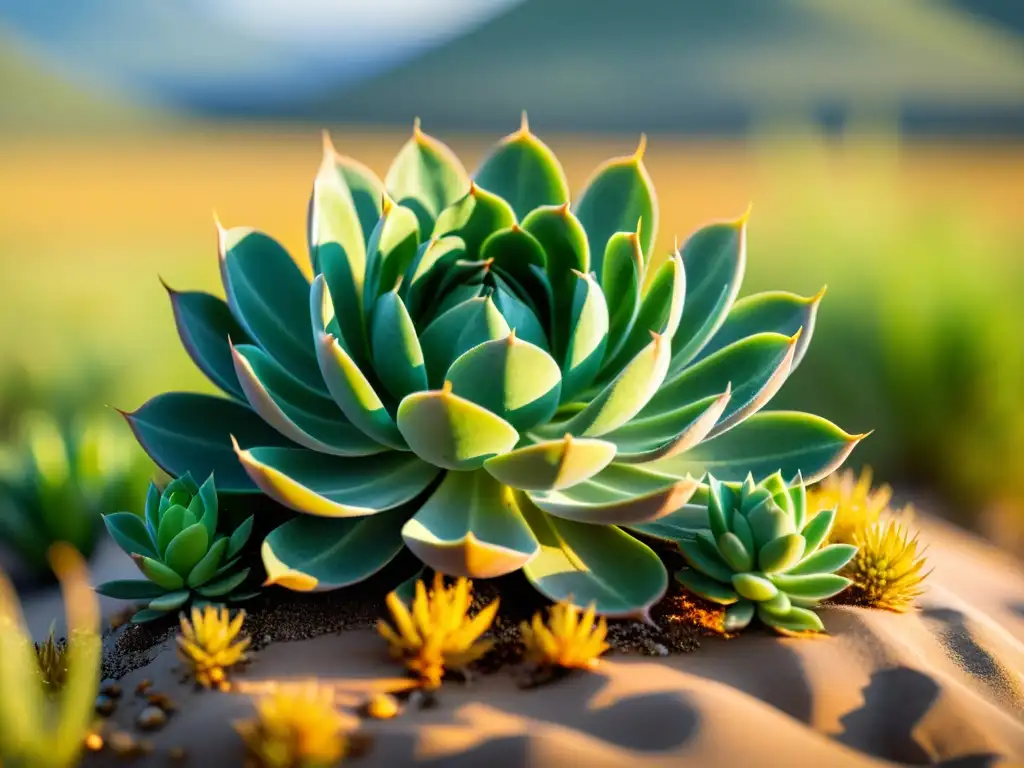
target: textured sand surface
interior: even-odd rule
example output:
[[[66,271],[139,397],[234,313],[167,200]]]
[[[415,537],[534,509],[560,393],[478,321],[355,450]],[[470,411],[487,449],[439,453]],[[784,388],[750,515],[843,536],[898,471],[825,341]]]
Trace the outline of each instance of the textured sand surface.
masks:
[[[925,519],[919,521],[935,570],[919,610],[906,616],[854,608],[829,609],[823,613],[831,637],[813,640],[783,639],[755,631],[733,640],[708,639],[693,653],[665,658],[609,657],[597,673],[573,676],[545,687],[524,692],[505,671],[468,684],[446,684],[435,709],[408,710],[392,721],[366,721],[365,727],[374,737],[372,750],[351,764],[368,766],[431,765],[460,766],[722,766],[1024,765],[1024,572],[1017,562],[943,524]],[[186,747],[189,765],[240,765],[239,742],[228,722],[251,713],[250,695],[198,693],[179,683],[170,642],[151,664],[124,677],[125,698],[114,720],[127,726],[144,703],[130,692],[145,677],[174,698],[180,708],[165,729],[151,736],[156,751],[144,764],[165,764],[170,747]],[[387,686],[398,670],[386,658],[381,640],[366,630],[296,642],[273,644],[257,654],[241,685],[251,694],[269,682],[295,681],[315,675],[336,685],[342,705],[355,707],[373,690]],[[90,757],[86,765],[124,764],[108,755]]]

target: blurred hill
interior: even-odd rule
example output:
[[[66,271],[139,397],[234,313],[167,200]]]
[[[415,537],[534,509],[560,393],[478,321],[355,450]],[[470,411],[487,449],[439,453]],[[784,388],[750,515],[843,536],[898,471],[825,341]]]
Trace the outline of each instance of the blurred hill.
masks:
[[[449,42],[425,50],[382,72],[358,78],[326,71],[315,89],[319,71],[294,69],[301,85],[289,99],[263,98],[257,85],[219,98],[212,91],[193,99],[179,87],[174,105],[185,112],[234,119],[324,123],[405,124],[416,114],[433,130],[504,130],[515,124],[523,107],[545,130],[741,133],[755,122],[815,119],[828,127],[852,115],[876,115],[915,133],[1024,134],[1024,3],[1014,0],[716,0],[524,0]],[[38,112],[51,100],[55,120],[67,112],[60,82],[36,83],[29,68],[12,56],[0,57],[0,84],[6,93],[0,125],[11,127],[22,118],[11,106],[10,92],[32,93],[29,116],[46,119]],[[76,99],[75,112],[84,109],[87,119],[104,109]]]

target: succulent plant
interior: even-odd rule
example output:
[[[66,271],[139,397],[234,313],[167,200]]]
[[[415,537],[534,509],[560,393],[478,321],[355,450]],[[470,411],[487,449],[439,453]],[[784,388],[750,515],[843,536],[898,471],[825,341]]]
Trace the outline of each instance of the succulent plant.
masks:
[[[391,592],[386,599],[395,627],[380,619],[377,626],[379,632],[388,642],[392,657],[401,660],[420,680],[424,689],[433,690],[440,686],[445,671],[461,670],[484,655],[494,645],[491,641],[478,639],[491,626],[500,602],[495,599],[472,617],[468,616],[472,594],[472,583],[464,577],[458,579],[453,586],[446,587],[442,575],[436,572],[432,590],[428,592],[422,580],[416,580],[415,595],[411,607],[407,607],[396,592]]]
[[[921,585],[930,572],[923,572],[926,562],[923,549],[919,551],[917,534],[911,538],[906,528],[892,519],[867,525],[854,532],[853,539],[858,548],[857,554],[842,571],[852,582],[851,595],[855,603],[904,613],[923,592]]]
[[[87,558],[95,547],[102,512],[125,503],[143,487],[148,464],[129,438],[100,415],[80,417],[70,425],[42,411],[30,411],[21,415],[14,429],[16,439],[0,449],[0,539],[37,574],[49,573],[46,553],[53,543],[64,540]]]
[[[66,641],[56,638],[54,626],[52,624],[47,638],[41,643],[35,644],[36,655],[40,677],[46,690],[52,693],[61,690],[67,678],[68,655],[68,645]]]
[[[859,476],[848,468],[828,476],[815,486],[807,489],[807,506],[812,512],[824,509],[835,509],[836,515],[829,536],[829,542],[853,544],[856,532],[878,521],[887,510],[892,494],[891,486],[885,485],[874,488],[872,484],[873,473],[869,467],[863,467]]]
[[[693,539],[679,541],[680,549],[690,568],[677,574],[677,579],[692,592],[708,600],[727,606],[723,629],[729,633],[746,627],[756,614],[763,623],[784,634],[825,631],[821,620],[812,609],[822,600],[836,595],[848,587],[852,581],[836,573],[858,552],[855,546],[844,544],[823,545],[835,518],[835,510],[823,510],[812,516],[807,516],[806,489],[800,477],[788,488],[779,472],[757,485],[750,476],[740,486],[730,486],[709,476],[707,515],[709,529],[698,532]]]
[[[250,768],[329,768],[336,765],[348,751],[350,734],[359,726],[357,718],[340,712],[335,706],[333,688],[311,682],[295,687],[280,688],[260,698],[256,705],[257,713],[254,718],[234,723],[234,727],[244,741],[246,753],[245,765]]]
[[[542,667],[592,669],[597,665],[599,658],[609,647],[606,641],[607,623],[603,617],[595,623],[595,609],[592,604],[581,616],[581,609],[566,600],[555,604],[549,608],[547,623],[540,612],[536,613],[531,622],[522,622],[520,627],[527,661]]]
[[[255,595],[242,587],[251,570],[241,564],[239,554],[251,535],[253,518],[249,517],[228,535],[218,532],[218,499],[213,474],[199,487],[188,472],[168,484],[162,492],[151,482],[147,496],[144,518],[129,511],[104,515],[103,521],[112,538],[135,562],[146,579],[109,581],[96,587],[100,594],[120,599],[147,601],[147,606],[132,617],[133,623],[142,623],[159,618],[182,607],[192,598],[203,602],[240,601]]]
[[[207,605],[201,609],[194,606],[191,611],[191,621],[182,614],[180,618],[181,633],[177,637],[179,658],[188,666],[197,684],[205,688],[228,689],[227,670],[246,661],[246,652],[252,640],[241,631],[246,611],[238,611],[232,620],[227,607]]]
[[[840,464],[858,440],[818,416],[789,412],[758,413],[800,362],[811,338],[819,300],[775,291],[736,300],[745,267],[746,217],[701,228],[659,266],[654,254],[659,214],[655,191],[643,162],[644,141],[633,154],[601,164],[571,208],[567,181],[555,155],[524,125],[497,145],[471,179],[450,149],[416,128],[381,181],[370,169],[335,150],[328,140],[310,200],[308,230],[312,283],[276,240],[247,228],[219,229],[219,257],[226,302],[207,293],[169,291],[178,331],[193,361],[228,397],[183,393],[160,394],[126,418],[154,461],[171,474],[216,472],[222,491],[261,492],[301,514],[270,533],[262,545],[268,583],[303,590],[347,587],[382,569],[406,546],[431,569],[455,576],[490,578],[522,569],[534,586],[554,601],[571,598],[606,615],[641,615],[666,591],[668,576],[657,554],[632,533],[669,536],[690,518],[673,519],[711,466],[725,481],[777,471],[818,479]]]
[[[40,678],[37,654],[26,628],[22,625],[14,589],[0,572],[0,764],[8,768],[69,768],[77,764],[94,713],[101,659],[101,640],[99,634],[99,609],[88,579],[86,567],[81,555],[69,545],[58,543],[50,549],[50,560],[62,587],[69,631],[65,680],[59,691],[53,692]]]

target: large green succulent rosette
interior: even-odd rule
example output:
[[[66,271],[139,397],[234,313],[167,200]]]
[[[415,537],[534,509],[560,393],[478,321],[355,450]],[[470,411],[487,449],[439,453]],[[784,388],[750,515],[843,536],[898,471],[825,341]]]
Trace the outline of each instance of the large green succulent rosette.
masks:
[[[760,411],[801,360],[811,337],[819,300],[776,291],[736,300],[745,266],[746,220],[713,224],[699,230],[656,269],[651,262],[659,215],[654,188],[643,163],[643,150],[601,164],[572,205],[564,172],[550,149],[529,131],[524,127],[499,142],[471,179],[451,149],[416,128],[382,179],[326,142],[309,205],[308,233],[312,282],[275,240],[247,228],[219,230],[219,256],[226,301],[204,293],[170,292],[179,334],[192,359],[228,397],[173,393],[158,396],[127,417],[138,438],[158,464],[173,475],[215,473],[221,492],[262,492],[301,514],[270,533],[261,547],[269,583],[300,590],[346,587],[377,573],[406,546],[427,566],[451,575],[489,578],[520,570],[545,596],[595,604],[604,615],[641,615],[663,595],[669,581],[662,561],[644,539],[671,539],[706,525],[687,504],[710,468],[720,480],[762,479],[775,471],[818,479],[842,463],[858,439],[815,415]]]

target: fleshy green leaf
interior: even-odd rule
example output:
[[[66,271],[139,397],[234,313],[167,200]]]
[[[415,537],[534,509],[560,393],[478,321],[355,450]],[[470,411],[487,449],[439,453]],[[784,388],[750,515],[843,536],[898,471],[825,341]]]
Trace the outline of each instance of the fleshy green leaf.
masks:
[[[171,302],[176,327],[183,346],[195,365],[219,388],[238,399],[245,399],[235,376],[228,344],[229,339],[238,344],[250,343],[249,336],[234,318],[226,303],[221,299],[203,292],[176,292],[165,284]]]
[[[206,529],[211,542],[216,534],[219,520],[219,514],[218,499],[214,477],[212,473],[205,481],[194,498],[199,500],[203,512],[197,517]]]
[[[202,585],[214,577],[225,555],[228,545],[228,538],[220,537],[213,543],[205,554],[187,575],[186,582],[189,587],[194,588]]]
[[[680,551],[688,563],[692,568],[722,584],[729,584],[735,571],[716,549],[700,545],[697,539],[689,540],[683,540],[679,542]]]
[[[827,538],[833,524],[836,513],[836,509],[830,509],[826,510],[821,510],[808,521],[801,532],[807,542],[806,551],[810,553],[814,552]]]
[[[400,529],[412,510],[408,506],[364,518],[356,519],[335,519],[300,516],[274,529],[262,543],[262,560],[268,577],[263,586],[277,585],[296,591],[324,590],[348,586],[365,580],[385,567],[404,547]]]
[[[392,290],[414,260],[419,246],[418,221],[416,215],[409,209],[385,199],[381,216],[367,243],[367,265],[364,283],[363,306],[368,319],[378,295]]]
[[[565,174],[554,153],[529,130],[524,112],[522,125],[519,130],[503,139],[492,151],[474,175],[476,183],[508,201],[519,220],[536,208],[547,205],[559,205],[569,201],[569,189]]]
[[[707,397],[689,404],[677,410],[653,417],[642,418],[638,416],[618,429],[603,437],[617,445],[617,460],[623,463],[642,464],[684,453],[704,440],[719,421],[730,402],[732,392],[728,386],[720,395]]]
[[[518,338],[513,331],[506,338],[487,341],[472,348],[456,359],[445,376],[454,394],[485,408],[503,419],[520,432],[550,420],[558,406],[561,381],[561,374],[555,361],[543,350]]]
[[[510,331],[509,326],[490,298],[477,297],[463,302],[443,313],[432,322],[421,335],[420,340],[427,369],[430,386],[439,387],[443,382],[448,369],[459,356],[479,344],[489,340],[506,338]]]
[[[738,572],[749,571],[754,568],[755,563],[752,551],[746,547],[743,541],[733,532],[727,531],[717,537],[717,547],[723,558],[733,570]]]
[[[605,297],[615,297],[611,307],[606,355],[608,359],[614,358],[625,342],[636,318],[640,305],[644,274],[644,257],[638,232],[616,232],[608,241],[605,251],[601,282],[601,287]]]
[[[550,326],[551,308],[551,289],[546,276],[546,256],[543,247],[535,237],[518,226],[514,226],[495,232],[481,245],[480,258],[492,262],[495,271],[520,289],[519,298],[530,301],[539,321],[546,327]]]
[[[723,624],[723,630],[726,632],[737,632],[747,627],[750,623],[755,613],[755,604],[746,600],[742,600],[726,608]]]
[[[795,532],[792,518],[788,515],[771,499],[767,499],[748,513],[746,517],[753,533],[756,547],[759,549],[778,538]]]
[[[371,170],[351,158],[339,155],[325,132],[323,160],[316,178],[310,204],[309,236],[311,260],[315,273],[324,275],[332,294],[339,302],[339,322],[344,330],[348,347],[360,356],[365,344],[363,325],[363,291],[366,268],[366,242],[382,212],[383,185]]]
[[[149,610],[161,612],[165,613],[176,610],[185,604],[188,600],[191,594],[190,590],[186,589],[167,593],[150,601],[148,605]]]
[[[517,571],[537,553],[538,545],[521,513],[512,489],[501,484],[482,469],[474,472],[449,472],[438,488],[402,529],[402,536],[409,549],[421,560],[435,570],[451,575],[478,578],[490,578]]]
[[[523,447],[493,458],[484,463],[484,468],[499,481],[517,489],[528,490],[558,490],[570,487],[590,478],[605,468],[615,457],[615,444],[595,439],[575,439],[568,435],[561,440],[546,441]]]
[[[681,320],[686,290],[686,279],[681,258],[677,254],[662,264],[644,293],[637,315],[624,343],[614,357],[607,355],[603,368],[604,378],[615,375],[648,344],[652,333],[661,335],[668,341],[672,339]]]
[[[552,291],[551,345],[556,359],[563,359],[571,326],[572,308],[577,280],[576,273],[587,273],[590,269],[590,256],[586,231],[566,205],[541,207],[530,213],[522,222],[522,228],[534,237],[544,250],[547,279]]]
[[[732,586],[741,597],[757,602],[769,600],[776,595],[778,588],[765,577],[752,573],[732,574]]]
[[[823,288],[817,295],[807,298],[781,291],[764,292],[747,296],[736,301],[722,325],[694,360],[698,362],[726,347],[753,335],[769,332],[791,337],[801,332],[795,349],[792,367],[793,371],[802,360],[811,340],[815,326],[817,312],[825,292]]]
[[[242,570],[232,573],[217,580],[209,582],[197,588],[196,592],[205,597],[222,597],[227,595],[243,583],[248,576],[250,571],[249,567]]]
[[[294,380],[258,347],[246,345],[233,347],[231,351],[237,376],[246,399],[254,411],[286,438],[313,451],[345,456],[363,456],[382,452],[388,449],[350,423],[335,402],[306,388]]]
[[[646,145],[646,137],[642,136],[634,155],[609,160],[600,166],[591,177],[575,207],[576,213],[586,230],[594,263],[593,268],[599,281],[603,280],[603,256],[608,242],[614,233],[640,230],[643,254],[646,260],[650,260],[658,228],[658,206],[653,184],[642,161]]]
[[[161,502],[161,492],[154,482],[150,481],[147,491],[145,506],[145,521],[151,536],[155,536],[159,520],[159,509]]]
[[[694,358],[722,325],[739,291],[745,268],[746,215],[736,222],[715,224],[701,228],[688,239],[681,250],[688,282],[686,304],[679,327],[673,339],[672,373],[678,372]]]
[[[378,442],[392,448],[401,449],[405,447],[394,421],[363,372],[337,339],[325,332],[324,319],[318,309],[331,303],[324,280],[321,275],[314,282],[310,298],[310,308],[315,326],[315,342],[320,371],[332,397],[348,420],[361,431]]]
[[[736,591],[728,584],[722,583],[694,569],[690,568],[676,573],[676,580],[691,592],[710,601],[723,605],[735,605],[740,598]]]
[[[443,211],[438,218],[432,235],[439,238],[448,235],[456,235],[464,241],[467,253],[472,257],[478,256],[483,242],[494,233],[512,226],[516,221],[516,216],[511,206],[501,197],[471,182],[469,190],[465,195]]]
[[[772,411],[756,413],[726,433],[705,441],[683,454],[654,462],[651,468],[679,476],[686,474],[700,476],[710,471],[723,481],[741,481],[750,471],[758,481],[781,469],[785,477],[794,477],[799,471],[809,484],[816,482],[839,466],[863,437],[849,435],[822,417],[796,412]]]
[[[131,558],[146,578],[168,591],[180,589],[184,584],[184,579],[171,568],[154,559],[139,555],[135,555]]]
[[[661,385],[667,372],[670,352],[669,340],[655,334],[648,345],[582,410],[566,422],[554,424],[544,430],[544,434],[557,433],[561,434],[568,433],[579,436],[598,437],[607,434],[627,423],[646,405]]]
[[[98,594],[117,599],[126,600],[148,600],[166,594],[165,588],[149,580],[114,580],[98,585],[95,589]]]
[[[796,564],[804,554],[806,543],[805,539],[798,533],[791,533],[772,540],[762,547],[758,556],[758,566],[762,572],[770,573],[788,570],[792,566]]]
[[[415,393],[406,397],[399,405],[397,419],[399,428],[410,448],[432,466],[448,469],[465,470],[481,467],[487,459],[511,450],[519,440],[519,434],[508,422],[486,409],[453,393],[447,382],[444,389]]]
[[[188,576],[194,567],[207,552],[209,542],[207,530],[201,523],[195,523],[181,530],[168,545],[164,554],[164,563],[184,578]]]
[[[528,492],[532,502],[546,513],[565,519],[586,523],[631,525],[655,520],[677,510],[687,502],[699,485],[692,477],[679,480],[638,467],[613,463],[593,477],[563,490]]]
[[[442,211],[465,194],[470,182],[468,175],[456,156],[446,145],[422,132],[418,118],[414,125],[413,135],[396,156],[385,177],[385,186],[390,196],[400,203],[410,200],[420,204],[414,208],[420,220],[421,237],[425,240],[433,228],[435,220]]]
[[[528,302],[523,300],[513,285],[495,270],[491,276],[495,285],[492,296],[495,305],[505,319],[510,329],[516,332],[517,337],[529,342],[546,352],[550,349],[546,332],[534,307],[534,302]]]
[[[609,321],[608,308],[604,294],[592,275],[579,273],[572,304],[569,336],[562,365],[563,381],[560,402],[569,402],[593,382],[601,368],[608,338]]]
[[[788,613],[780,617],[758,605],[757,610],[758,616],[763,623],[785,633],[820,632],[824,632],[825,628],[820,618],[812,611],[795,606],[791,607]]]
[[[840,575],[829,573],[819,573],[806,575],[772,574],[771,579],[775,586],[794,597],[817,600],[832,597],[845,589],[851,584],[850,580]]]
[[[707,510],[705,506],[693,503],[693,496],[691,502],[684,505],[674,512],[647,523],[633,524],[628,526],[629,530],[673,544],[677,546],[681,540],[691,539],[700,531],[708,528],[708,521]]]
[[[392,452],[373,457],[351,458],[334,457],[293,448],[257,448],[247,450],[237,448],[239,460],[261,490],[276,501],[294,510],[321,517],[355,517],[369,515],[404,504],[423,492],[438,473],[437,467],[429,465],[410,453]]]
[[[160,395],[150,400],[135,412],[123,414],[141,446],[159,467],[174,477],[190,471],[201,478],[215,472],[219,489],[223,492],[256,491],[255,487],[235,458],[231,442],[231,434],[248,445],[276,446],[287,445],[288,441],[256,415],[250,408],[233,401],[207,395],[175,392]]]
[[[394,398],[399,399],[410,393],[427,388],[427,378],[422,352],[413,322],[402,300],[394,290],[380,296],[374,309],[371,327],[371,346],[375,370],[383,385]]]
[[[650,548],[617,527],[586,524],[549,517],[520,492],[517,496],[523,514],[540,545],[540,551],[522,570],[536,589],[553,601],[568,600],[581,607],[593,603],[598,613],[615,617],[647,617],[650,609],[664,594],[667,588],[668,576],[660,559]]]
[[[168,615],[166,612],[147,608],[139,611],[134,614],[131,619],[131,623],[136,624],[142,624],[164,618]]]
[[[456,237],[444,237],[421,243],[411,263],[399,288],[399,294],[405,303],[411,317],[417,321],[422,319],[423,313],[438,294],[438,288],[449,267],[466,255],[465,246],[461,239]]]
[[[162,557],[171,541],[185,526],[185,517],[187,510],[179,504],[173,504],[162,515],[158,528],[156,540],[158,556]]]
[[[254,517],[249,515],[231,534],[227,551],[225,555],[226,558],[233,558],[239,553],[248,541],[252,533]]]
[[[819,573],[833,573],[840,570],[853,558],[857,551],[857,547],[844,544],[834,544],[826,546],[807,556],[797,564],[786,571],[787,576],[809,575]]]
[[[139,554],[151,557],[157,557],[153,541],[145,524],[137,515],[129,512],[119,512],[103,516],[103,521],[108,532],[121,549],[130,555]]]
[[[298,267],[281,245],[266,235],[244,227],[219,231],[221,272],[229,305],[236,318],[254,340],[299,381],[322,390],[316,364],[308,310],[309,284]]]

